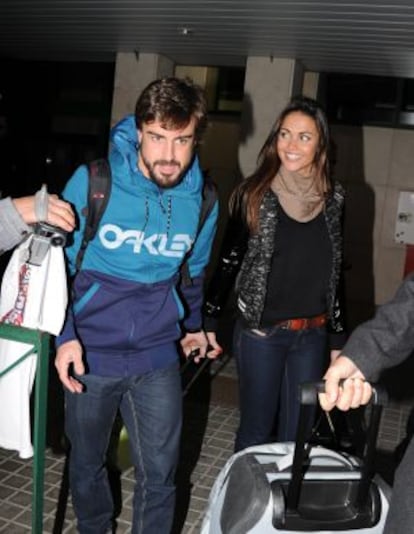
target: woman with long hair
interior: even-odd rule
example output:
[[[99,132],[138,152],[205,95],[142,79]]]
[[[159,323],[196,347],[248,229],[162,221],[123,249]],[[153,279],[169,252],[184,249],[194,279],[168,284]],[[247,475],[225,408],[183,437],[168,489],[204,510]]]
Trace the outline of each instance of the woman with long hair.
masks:
[[[337,355],[346,337],[341,304],[342,222],[344,195],[342,187],[332,180],[329,165],[330,138],[326,116],[316,100],[304,97],[298,97],[291,100],[276,120],[259,154],[256,171],[236,188],[230,199],[230,217],[218,265],[208,288],[205,309],[205,327],[213,350],[220,351],[215,334],[217,323],[237,276],[236,288],[238,317],[234,331],[233,348],[239,376],[240,422],[235,445],[235,451],[272,440],[291,441],[295,439],[299,408],[298,387],[301,382],[321,379],[328,363],[327,352],[329,347],[332,359]]]

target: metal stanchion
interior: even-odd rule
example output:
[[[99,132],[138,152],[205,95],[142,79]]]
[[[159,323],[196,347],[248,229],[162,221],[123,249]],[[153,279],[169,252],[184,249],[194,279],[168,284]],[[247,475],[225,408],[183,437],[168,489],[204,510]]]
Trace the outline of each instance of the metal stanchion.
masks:
[[[23,327],[5,324],[0,324],[0,338],[24,343],[31,345],[31,349],[19,358],[11,365],[0,374],[0,378],[16,367],[22,361],[32,354],[37,353],[37,363],[35,383],[33,447],[34,451],[33,462],[33,479],[32,510],[32,534],[42,534],[43,528],[43,504],[44,470],[46,432],[47,404],[49,359],[49,351],[50,335],[44,332]]]

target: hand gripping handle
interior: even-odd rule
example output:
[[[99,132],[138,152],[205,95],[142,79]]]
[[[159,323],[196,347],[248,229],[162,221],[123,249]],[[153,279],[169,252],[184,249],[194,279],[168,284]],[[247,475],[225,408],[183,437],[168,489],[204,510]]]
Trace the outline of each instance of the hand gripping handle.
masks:
[[[303,476],[303,465],[306,459],[307,451],[306,445],[307,435],[307,423],[309,416],[310,407],[314,405],[318,402],[318,393],[325,392],[325,382],[321,382],[303,383],[300,388],[300,402],[301,406],[292,469],[292,477],[289,486],[286,505],[288,510],[293,511],[297,510]],[[375,450],[382,408],[387,403],[387,395],[385,390],[377,384],[373,388],[374,393],[371,401],[372,405],[371,409],[370,420],[367,432],[365,449],[362,461],[362,467],[361,478],[356,502],[357,506],[362,507],[365,503],[368,496],[371,480],[374,473]]]
[[[300,401],[301,405],[313,405],[317,404],[318,400],[317,394],[325,392],[325,381],[320,381],[318,382],[306,382],[301,384],[300,391]],[[388,396],[386,390],[381,386],[377,384],[372,385],[373,393],[370,403],[374,405],[378,405],[385,406],[388,401]],[[340,387],[345,380],[340,380],[339,385]]]

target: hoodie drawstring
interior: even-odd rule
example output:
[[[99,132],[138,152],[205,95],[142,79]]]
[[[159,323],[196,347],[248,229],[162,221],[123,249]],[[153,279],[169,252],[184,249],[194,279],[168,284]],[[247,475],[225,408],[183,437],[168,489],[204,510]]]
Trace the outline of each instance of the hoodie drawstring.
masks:
[[[163,213],[167,215],[166,230],[166,235],[168,239],[169,233],[171,227],[172,211],[172,200],[171,196],[167,196],[167,207],[165,207],[160,196],[159,199],[159,204],[161,209]],[[149,203],[148,197],[146,195],[145,200],[145,216],[144,223],[142,228],[142,232],[144,232],[147,226],[149,219],[150,212]]]
[[[145,214],[144,223],[142,228],[142,232],[144,232],[147,226],[149,219],[149,203],[148,198],[149,197],[145,196]]]

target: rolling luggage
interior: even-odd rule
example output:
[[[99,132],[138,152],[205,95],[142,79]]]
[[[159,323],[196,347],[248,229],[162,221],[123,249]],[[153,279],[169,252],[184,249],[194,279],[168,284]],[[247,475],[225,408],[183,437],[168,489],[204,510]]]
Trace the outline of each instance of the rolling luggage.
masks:
[[[304,384],[300,390],[301,406],[296,442],[277,443],[251,447],[233,455],[222,469],[213,486],[200,534],[275,534],[279,532],[297,533],[301,532],[379,534],[383,531],[389,504],[390,489],[380,477],[374,474],[374,457],[381,412],[386,395],[376,388],[370,411],[370,420],[367,432],[364,454],[361,460],[355,456],[316,445],[307,444],[306,429],[311,407],[317,402],[317,392],[323,388],[323,384]]]

